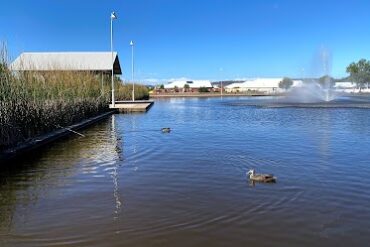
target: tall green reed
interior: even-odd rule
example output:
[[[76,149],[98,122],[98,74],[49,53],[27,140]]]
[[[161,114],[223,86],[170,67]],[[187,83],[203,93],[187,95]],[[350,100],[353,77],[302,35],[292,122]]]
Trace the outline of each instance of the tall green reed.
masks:
[[[21,72],[15,72],[10,70],[8,65],[6,53],[4,48],[1,54],[0,69],[0,151],[17,145],[39,135],[47,133],[63,126],[67,126],[107,111],[109,110],[108,106],[111,100],[110,76],[104,75],[87,72],[56,71],[42,72],[25,71]],[[116,100],[132,100],[132,85],[125,85],[120,82],[119,78],[115,78]],[[148,91],[145,86],[135,85],[135,99],[143,99],[148,97]]]

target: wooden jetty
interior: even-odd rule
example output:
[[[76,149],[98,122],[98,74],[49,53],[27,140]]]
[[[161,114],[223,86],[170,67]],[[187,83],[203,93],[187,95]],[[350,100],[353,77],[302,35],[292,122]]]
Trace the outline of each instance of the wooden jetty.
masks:
[[[115,109],[119,111],[120,112],[126,113],[143,112],[147,112],[151,107],[154,103],[154,101],[146,100],[137,100],[133,101],[115,101],[115,105],[114,108],[112,104],[108,105],[111,109]]]

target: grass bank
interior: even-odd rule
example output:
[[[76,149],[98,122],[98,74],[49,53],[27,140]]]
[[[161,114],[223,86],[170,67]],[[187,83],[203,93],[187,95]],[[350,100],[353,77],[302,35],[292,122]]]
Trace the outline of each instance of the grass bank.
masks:
[[[111,99],[110,76],[103,77],[103,84],[101,75],[85,72],[64,72],[60,71],[46,72],[18,72],[10,71],[8,64],[6,53],[2,50],[0,65],[0,151],[16,146],[35,137],[52,131],[61,127],[71,125],[109,110],[108,105]],[[132,85],[124,85],[117,77],[115,80],[116,100],[126,100],[131,99]],[[148,98],[148,91],[145,86],[135,85],[135,93],[136,99],[144,99]]]

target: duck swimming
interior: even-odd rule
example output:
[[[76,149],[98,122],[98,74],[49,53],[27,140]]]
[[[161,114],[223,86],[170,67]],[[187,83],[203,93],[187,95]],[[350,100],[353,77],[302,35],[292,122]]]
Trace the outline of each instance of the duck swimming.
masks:
[[[246,175],[250,177],[248,178],[252,181],[257,182],[269,183],[273,183],[276,182],[276,177],[273,176],[273,174],[257,174],[256,175],[255,170],[252,169],[248,171]]]
[[[171,129],[167,127],[168,128],[163,128],[161,129],[162,133],[170,133],[171,131]]]

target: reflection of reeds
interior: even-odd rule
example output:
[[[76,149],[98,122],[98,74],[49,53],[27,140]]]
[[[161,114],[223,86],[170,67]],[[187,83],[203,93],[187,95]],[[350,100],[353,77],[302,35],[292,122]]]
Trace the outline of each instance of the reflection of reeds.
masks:
[[[14,146],[29,139],[38,135],[46,133],[57,128],[56,126],[67,126],[98,114],[108,110],[108,105],[110,101],[110,94],[111,90],[108,76],[105,76],[104,87],[101,82],[102,76],[95,73],[87,72],[70,72],[66,71],[32,72],[28,71],[20,72],[13,72],[9,70],[6,54],[6,49],[2,49],[1,53],[0,70],[0,150]],[[132,85],[125,86],[116,78],[115,87],[117,92],[116,99],[121,100],[131,99],[131,95]],[[137,85],[135,88],[135,95],[137,99],[147,98],[148,94],[146,87]]]

